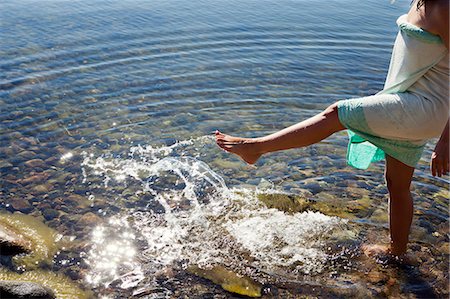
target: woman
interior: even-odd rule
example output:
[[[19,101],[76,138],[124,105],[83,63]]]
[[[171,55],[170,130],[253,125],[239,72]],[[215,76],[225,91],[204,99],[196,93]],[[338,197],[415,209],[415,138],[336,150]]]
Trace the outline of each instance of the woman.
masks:
[[[358,168],[367,168],[371,162],[386,158],[385,176],[389,192],[390,232],[391,239],[389,248],[382,249],[378,246],[374,246],[367,251],[385,251],[396,256],[400,256],[406,253],[409,233],[413,214],[413,207],[410,186],[414,169],[422,153],[426,141],[435,137],[440,137],[431,158],[431,171],[433,176],[447,174],[449,170],[449,58],[448,54],[449,40],[449,0],[415,0],[408,14],[401,16],[397,21],[400,29],[393,50],[390,67],[383,91],[370,97],[347,100],[335,103],[318,115],[268,136],[257,138],[239,138],[216,132],[216,142],[223,150],[236,154],[249,164],[254,164],[261,155],[271,152],[307,146],[318,142],[338,131],[349,129],[350,140],[347,158],[349,164]]]

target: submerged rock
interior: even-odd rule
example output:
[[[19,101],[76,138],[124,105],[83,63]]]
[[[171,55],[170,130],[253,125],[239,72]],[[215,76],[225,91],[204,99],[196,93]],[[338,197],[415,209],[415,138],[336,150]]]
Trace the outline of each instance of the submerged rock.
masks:
[[[308,209],[312,203],[312,202],[307,199],[300,196],[293,195],[289,194],[277,193],[263,193],[256,196],[262,202],[269,208],[274,208],[285,212],[292,213],[302,212]]]
[[[44,172],[39,172],[41,173],[36,173],[18,181],[19,183],[23,185],[34,184],[34,185],[43,183],[44,182],[48,179],[49,175],[48,173]]]
[[[372,283],[382,283],[386,282],[389,278],[386,274],[377,269],[372,269],[367,275],[367,279]]]
[[[45,208],[42,213],[45,219],[47,220],[51,220],[59,216],[59,212],[57,210],[49,208]]]
[[[25,239],[20,235],[14,232],[13,229],[4,223],[0,223],[0,255],[14,255],[31,252],[31,243]]]
[[[77,225],[81,228],[94,226],[100,222],[101,222],[102,218],[91,212],[87,212],[78,220]]]
[[[18,197],[11,197],[9,201],[9,203],[12,209],[16,211],[21,211],[19,212],[27,213],[31,212],[34,208],[29,202],[26,198]]]
[[[57,235],[55,231],[44,224],[39,218],[19,213],[10,214],[0,213],[0,227],[6,228],[10,234],[21,240],[19,244],[24,244],[23,247],[30,253],[25,255],[18,255],[13,258],[13,262],[18,266],[28,269],[33,269],[37,267],[42,263],[51,264],[52,257],[59,248],[55,242]]]
[[[19,156],[21,159],[26,160],[30,160],[34,158],[35,156],[36,158],[36,153],[31,151],[25,150],[23,151],[22,151],[16,156]]]
[[[32,188],[34,194],[46,194],[50,192],[53,188],[53,186],[49,184],[39,184],[41,185],[37,185]]]
[[[380,207],[376,209],[375,209],[369,219],[374,222],[377,223],[388,223],[389,218],[389,214],[387,210],[387,208]]]
[[[35,168],[39,167],[40,168],[44,168],[45,166],[45,162],[41,159],[31,159],[33,160],[29,160],[24,163],[25,165],[26,166],[30,168]]]
[[[224,290],[241,295],[252,297],[261,297],[262,286],[258,283],[254,281],[250,278],[246,276],[242,276],[227,269],[222,266],[215,266],[211,269],[202,269],[196,266],[192,266],[188,268],[188,271],[200,277],[210,280],[214,283],[220,285]]]
[[[12,166],[14,165],[9,162],[5,160],[0,160],[0,169],[5,169],[10,168],[14,167]]]
[[[299,195],[282,193],[262,193],[257,194],[257,198],[269,208],[274,208],[289,213],[296,213],[308,210],[322,213],[329,216],[336,216],[347,219],[352,219],[367,216],[370,203],[369,197],[363,197],[357,200],[349,201],[345,201],[331,194],[320,193],[320,196],[315,195],[319,200],[310,200],[303,195]]]
[[[448,242],[444,242],[439,248],[439,251],[443,254],[447,255],[450,254],[450,247]]]
[[[0,281],[0,298],[12,298],[10,299],[18,298],[30,298],[49,299],[56,298],[52,290],[38,283],[31,282],[9,281]]]
[[[92,292],[81,289],[77,284],[67,277],[56,273],[39,270],[27,271],[21,274],[9,271],[3,268],[0,268],[0,281],[10,281],[16,284],[23,284],[24,282],[31,283],[34,285],[42,287],[46,290],[48,290],[48,294],[53,297],[33,297],[29,296],[13,297],[12,298],[74,298],[81,299],[94,298]],[[11,298],[4,296],[2,292],[0,298]]]
[[[326,215],[331,216],[335,216],[346,219],[360,219],[369,216],[370,210],[371,201],[369,197],[365,196],[355,200],[345,200],[333,194],[323,192],[317,195],[316,194],[317,199],[311,207],[311,210],[320,212]]]

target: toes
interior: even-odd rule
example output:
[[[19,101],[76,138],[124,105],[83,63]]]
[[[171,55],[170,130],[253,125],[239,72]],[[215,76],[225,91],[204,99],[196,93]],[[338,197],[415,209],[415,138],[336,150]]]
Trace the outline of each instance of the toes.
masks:
[[[226,141],[225,140],[225,136],[221,135],[216,135],[215,138],[218,142],[220,140],[222,142]]]
[[[219,147],[224,150],[228,152],[230,152],[231,148],[231,147],[228,146],[223,144],[218,144]]]
[[[235,145],[238,143],[234,142],[221,138],[219,138],[215,140],[219,143],[223,143],[229,145]]]
[[[230,146],[233,144],[231,144],[225,140],[221,139],[217,139],[216,142],[219,146]]]
[[[214,134],[215,134],[216,138],[221,137],[225,137],[225,135],[219,131],[217,129]]]
[[[230,149],[233,147],[225,143],[218,143],[219,147],[226,149]]]
[[[231,146],[236,145],[238,145],[242,143],[242,141],[232,139],[230,136],[221,134],[223,135],[216,135],[216,142],[219,143],[224,143]]]

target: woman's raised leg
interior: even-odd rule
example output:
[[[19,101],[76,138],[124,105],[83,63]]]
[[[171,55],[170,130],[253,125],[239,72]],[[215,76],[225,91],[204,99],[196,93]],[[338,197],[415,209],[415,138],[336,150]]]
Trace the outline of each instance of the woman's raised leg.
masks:
[[[334,133],[346,129],[340,122],[338,117],[337,104],[335,103],[322,112],[308,119],[277,132],[260,138],[245,138],[235,137],[223,134],[218,131],[216,133],[216,142],[222,149],[240,156],[243,160],[250,164],[254,164],[260,156],[266,153],[283,150],[307,146],[318,142],[324,139]]]

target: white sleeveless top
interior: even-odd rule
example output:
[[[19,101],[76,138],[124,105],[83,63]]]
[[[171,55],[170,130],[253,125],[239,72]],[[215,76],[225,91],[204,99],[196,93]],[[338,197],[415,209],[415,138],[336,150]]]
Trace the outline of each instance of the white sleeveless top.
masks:
[[[434,35],[408,22],[406,14],[401,16],[397,19],[397,23],[400,29],[393,50],[389,71],[386,80],[384,88],[379,94],[394,93],[409,91],[428,97],[432,96],[440,100],[444,97],[448,102],[449,76],[449,56],[448,51],[439,36]]]
[[[361,169],[367,168],[371,162],[380,161],[386,154],[414,168],[420,158],[426,143],[430,138],[439,137],[449,118],[449,58],[448,51],[440,37],[432,34],[408,22],[407,15],[403,15],[397,19],[399,30],[393,49],[388,73],[383,90],[373,96],[362,98],[338,101],[339,120],[348,129],[350,140],[347,155],[348,164]]]

